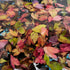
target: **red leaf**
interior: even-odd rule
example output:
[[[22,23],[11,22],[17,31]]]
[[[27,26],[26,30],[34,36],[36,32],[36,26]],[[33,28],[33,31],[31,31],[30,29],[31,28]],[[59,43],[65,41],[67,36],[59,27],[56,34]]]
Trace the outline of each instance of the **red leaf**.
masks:
[[[41,64],[45,63],[44,58],[43,60],[44,50],[41,48],[36,47],[36,48],[33,54],[36,58],[35,61],[35,63],[40,63]]]
[[[48,22],[51,22],[53,19],[50,15],[48,18]]]
[[[48,4],[46,7],[46,8],[50,9],[48,8],[53,8],[53,6]]]
[[[20,64],[19,60],[11,55],[10,58],[11,64],[14,69],[16,64],[16,66],[17,66],[21,65]]]
[[[0,40],[0,49],[4,48],[5,46],[8,42],[8,40]]]
[[[22,48],[23,50],[24,45],[24,41],[20,40],[20,42],[19,40],[17,44],[21,50]]]
[[[70,51],[70,44],[61,44],[60,47],[61,52],[66,52]]]

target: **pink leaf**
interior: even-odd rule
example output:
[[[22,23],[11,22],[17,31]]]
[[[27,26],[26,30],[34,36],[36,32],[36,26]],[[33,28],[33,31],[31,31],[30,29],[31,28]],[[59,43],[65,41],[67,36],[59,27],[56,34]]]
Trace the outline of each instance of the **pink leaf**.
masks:
[[[4,48],[5,46],[8,42],[8,40],[0,40],[0,49]]]
[[[46,34],[48,37],[48,30],[46,28],[42,27],[41,30],[41,32],[40,32],[43,37],[45,37]]]
[[[58,5],[60,7],[64,7],[64,5],[57,3],[55,4]]]
[[[54,17],[53,20],[55,21],[59,21],[63,18],[62,17],[58,15]]]
[[[69,12],[70,12],[70,6],[68,7],[66,7],[66,11]]]
[[[34,7],[39,9],[43,9],[43,5],[41,4],[39,4],[38,0],[35,0],[32,2]]]
[[[14,69],[16,64],[16,66],[17,66],[21,65],[20,64],[19,60],[11,55],[10,58],[11,64]]]
[[[56,48],[48,46],[45,46],[44,49],[45,53],[49,56],[56,59],[57,57],[55,54],[55,53],[59,53],[59,50]]]

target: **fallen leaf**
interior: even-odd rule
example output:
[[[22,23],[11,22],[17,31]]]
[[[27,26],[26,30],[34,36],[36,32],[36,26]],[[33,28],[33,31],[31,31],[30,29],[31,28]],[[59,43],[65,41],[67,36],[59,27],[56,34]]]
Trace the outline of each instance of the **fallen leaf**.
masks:
[[[10,44],[9,43],[6,47],[6,51],[7,51],[11,52],[12,50],[12,48]]]
[[[34,43],[36,43],[36,42],[38,38],[38,33],[32,32],[30,36]]]
[[[0,64],[1,63],[7,62],[5,59],[1,58],[0,60]]]
[[[18,34],[19,33],[10,29],[9,30],[11,35],[16,37]]]
[[[46,46],[43,48],[46,54],[51,57],[57,59],[57,56],[54,54],[59,53],[59,50],[56,48],[50,46]],[[54,50],[55,50],[55,51],[54,52]]]
[[[15,64],[17,66],[21,65],[20,64],[19,60],[11,55],[10,54],[10,59],[12,67],[15,68]]]
[[[45,37],[47,35],[48,37],[48,32],[47,28],[42,27],[40,32],[43,37]]]
[[[63,18],[62,17],[58,15],[54,17],[53,20],[55,21],[59,21]]]
[[[4,48],[5,46],[8,42],[8,40],[0,40],[0,49]]]
[[[39,25],[33,28],[32,31],[40,33],[42,27],[46,27],[46,25],[42,24],[40,25]]]
[[[0,22],[2,20],[6,20],[8,16],[4,14],[2,15],[0,15]]]
[[[57,13],[56,9],[50,9],[49,12],[52,17],[54,17],[58,14]]]

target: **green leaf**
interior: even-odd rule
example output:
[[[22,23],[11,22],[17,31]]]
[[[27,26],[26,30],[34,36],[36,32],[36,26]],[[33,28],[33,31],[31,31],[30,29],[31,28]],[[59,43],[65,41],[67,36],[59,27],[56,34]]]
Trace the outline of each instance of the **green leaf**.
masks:
[[[28,2],[24,5],[28,6],[26,5],[31,5],[32,3],[33,2]]]
[[[12,38],[14,39],[10,39],[9,41],[11,44],[12,42],[14,46],[17,44],[18,38]]]
[[[32,32],[31,35],[32,36],[30,36],[34,43],[36,43],[36,42],[38,38],[38,33]]]
[[[17,21],[14,26],[16,30],[17,29],[20,28],[23,24],[19,21]]]
[[[0,59],[0,63],[1,63],[8,62],[2,58]]]
[[[25,33],[25,29],[22,27],[21,26],[18,30],[18,31],[20,34],[24,34]]]
[[[60,42],[70,44],[70,39],[66,38],[68,37],[63,37],[65,36],[61,34],[58,40]]]
[[[42,27],[46,27],[46,25],[42,24],[43,25],[39,25],[33,28],[32,30],[35,32],[40,33]]]
[[[50,63],[49,56],[48,57],[45,53],[44,56],[44,60],[45,60],[47,65],[51,64]]]
[[[54,29],[60,28],[59,27],[60,23],[55,23],[54,25]]]
[[[60,63],[56,62],[50,62],[52,63],[48,66],[53,70],[62,70],[62,65]]]

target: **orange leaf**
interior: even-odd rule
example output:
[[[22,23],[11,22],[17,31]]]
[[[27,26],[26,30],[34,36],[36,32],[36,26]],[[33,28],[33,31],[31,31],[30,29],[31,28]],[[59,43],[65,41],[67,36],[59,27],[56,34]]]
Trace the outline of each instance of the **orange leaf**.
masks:
[[[19,34],[17,32],[10,29],[9,30],[11,35],[13,36],[17,36]]]
[[[10,44],[9,43],[6,47],[6,51],[7,51],[11,52],[12,48]]]
[[[13,25],[17,22],[13,20],[9,23],[12,25]]]

